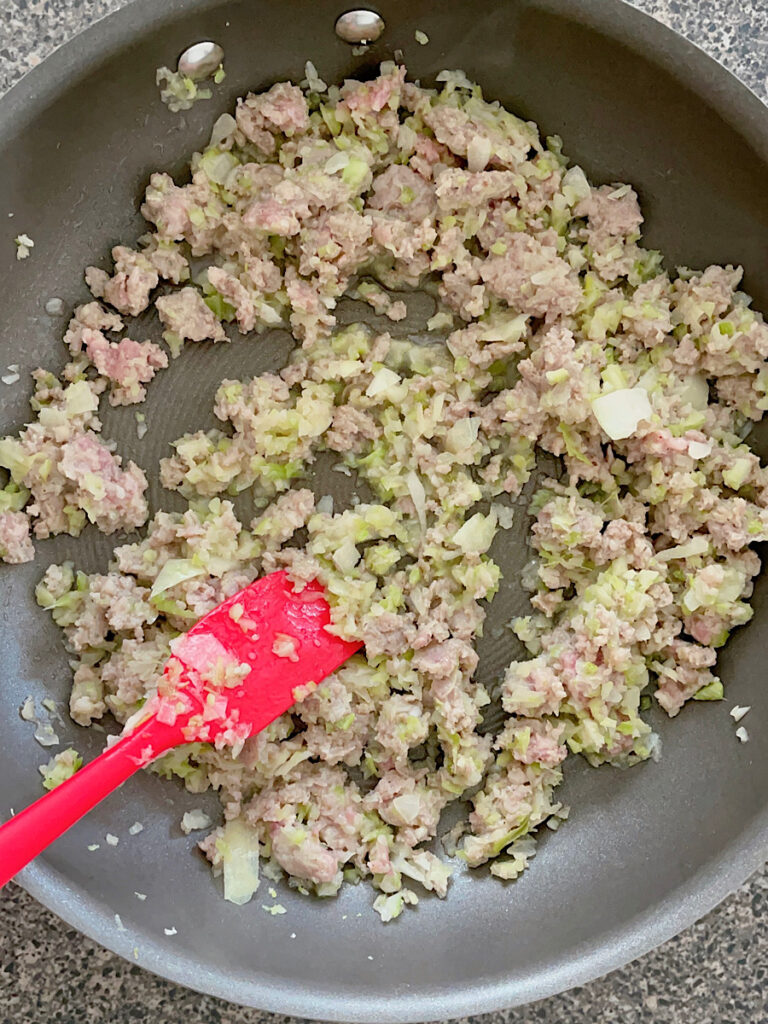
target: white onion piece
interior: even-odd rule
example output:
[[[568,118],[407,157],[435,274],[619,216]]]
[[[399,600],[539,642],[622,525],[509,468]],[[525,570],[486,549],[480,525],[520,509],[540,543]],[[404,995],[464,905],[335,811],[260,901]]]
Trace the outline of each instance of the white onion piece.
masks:
[[[401,379],[399,375],[387,367],[381,367],[374,375],[366,391],[366,395],[372,398],[401,383]]]
[[[652,414],[652,410],[647,391],[641,387],[616,389],[591,401],[593,413],[604,433],[612,440],[619,440],[632,436],[641,420],[649,420]]]
[[[700,374],[691,374],[687,379],[681,396],[683,400],[688,402],[695,409],[702,410],[707,408],[709,397],[709,386],[706,377]]]
[[[562,190],[569,205],[573,206],[580,200],[588,198],[592,192],[587,178],[583,170],[580,166],[574,165],[565,172],[562,181]]]
[[[691,458],[698,459],[704,458],[711,454],[712,448],[711,442],[688,441],[688,453]]]
[[[259,887],[259,848],[258,837],[254,830],[238,819],[232,819],[224,828],[220,838],[221,846],[224,887],[224,899],[238,905],[243,905],[248,902]]]
[[[417,474],[411,470],[406,477],[406,482],[410,496],[413,502],[418,519],[423,531],[426,527],[426,493],[423,485]]]
[[[216,147],[233,133],[237,127],[234,117],[228,113],[223,113],[217,119],[214,124],[212,129],[209,143],[209,147]]]
[[[212,821],[208,814],[200,808],[185,812],[181,820],[181,829],[187,835],[194,831],[205,829],[211,825]]]
[[[470,172],[479,172],[485,170],[492,153],[492,146],[490,140],[484,136],[474,136],[468,144],[467,149],[467,155],[468,167]]]
[[[666,549],[656,553],[656,557],[657,561],[664,562],[692,557],[707,553],[710,548],[710,543],[708,537],[701,535],[696,535],[687,542],[683,544]]]
[[[327,174],[332,174],[346,167],[349,162],[349,154],[343,151],[339,151],[331,156],[324,165],[324,172]]]

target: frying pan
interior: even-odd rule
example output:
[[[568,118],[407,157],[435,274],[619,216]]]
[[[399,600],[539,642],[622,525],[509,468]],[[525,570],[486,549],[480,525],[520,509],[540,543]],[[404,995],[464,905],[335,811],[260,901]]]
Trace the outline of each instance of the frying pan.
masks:
[[[646,217],[646,243],[664,250],[670,266],[741,262],[757,308],[768,309],[768,110],[721,67],[670,31],[617,0],[443,0],[380,0],[387,31],[369,53],[357,57],[333,33],[340,0],[137,0],[59,50],[24,79],[0,104],[1,253],[0,363],[19,363],[24,374],[39,364],[61,369],[64,319],[45,314],[46,300],[61,297],[67,309],[86,299],[81,268],[143,231],[137,203],[152,169],[181,173],[189,153],[206,141],[213,118],[243,93],[285,78],[300,79],[310,57],[326,81],[371,74],[377,62],[401,48],[412,75],[428,82],[443,67],[462,67],[492,97],[564,138],[566,152],[597,181],[629,181],[638,187]],[[768,583],[757,581],[754,621],[731,640],[719,659],[729,702],[687,707],[675,722],[654,719],[664,745],[663,759],[624,772],[568,761],[564,797],[575,808],[567,827],[544,837],[530,871],[507,887],[482,871],[458,873],[446,902],[427,899],[392,926],[381,926],[371,910],[367,887],[348,888],[336,901],[307,900],[281,887],[282,918],[223,902],[218,884],[177,824],[185,809],[217,806],[214,797],[194,797],[152,776],[134,780],[23,872],[21,883],[59,916],[119,954],[179,983],[242,1003],[305,1017],[365,1022],[435,1020],[520,1004],[589,980],[648,950],[704,914],[764,861],[768,836],[768,702],[763,694]],[[40,544],[35,564],[1,571],[0,658],[3,710],[0,749],[0,815],[39,795],[37,765],[46,758],[15,711],[28,694],[65,702],[71,677],[57,630],[33,603],[33,585],[49,562],[70,557],[88,572],[104,567],[114,542],[93,532]],[[104,427],[125,455],[149,469],[153,507],[177,508],[151,473],[172,437],[212,423],[209,410],[216,385],[224,376],[245,376],[280,366],[292,344],[284,331],[224,347],[193,346],[152,385],[146,411],[150,434],[139,442],[131,410],[108,410]],[[214,39],[225,48],[227,77],[212,99],[183,115],[172,115],[158,101],[153,72],[200,39]],[[499,629],[523,600],[515,583],[526,557],[525,524],[499,553],[505,576],[482,646],[482,679],[491,680],[517,651]],[[22,383],[1,392],[0,431],[18,428],[27,418],[28,389]],[[62,720],[58,732],[88,757],[96,753],[104,738]],[[738,745],[727,711],[732,702],[752,705],[749,745]],[[31,259],[17,264],[10,239],[23,230],[36,241]],[[158,326],[148,319],[135,336],[157,337]],[[429,34],[429,46],[414,44],[417,28]],[[106,831],[121,837],[117,848],[104,845]],[[127,834],[134,820],[145,826],[138,837]]]

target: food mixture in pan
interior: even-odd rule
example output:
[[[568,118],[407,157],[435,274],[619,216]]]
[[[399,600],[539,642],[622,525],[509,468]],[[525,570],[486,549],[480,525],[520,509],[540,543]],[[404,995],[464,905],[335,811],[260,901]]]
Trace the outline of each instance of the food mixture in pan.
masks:
[[[189,184],[153,173],[141,211],[151,227],[134,248],[115,247],[113,272],[85,271],[94,300],[76,310],[64,339],[72,357],[61,375],[36,370],[32,423],[0,442],[0,462],[11,478],[0,496],[0,552],[8,563],[33,558],[33,539],[95,525],[108,534],[145,526],[147,472],[189,501],[184,514],[157,511],[138,540],[117,545],[108,572],[86,575],[69,564],[50,566],[36,592],[63,630],[74,665],[71,717],[85,727],[109,713],[124,723],[154,689],[174,636],[262,573],[285,567],[297,581],[322,581],[340,634],[364,640],[366,650],[241,749],[181,748],[152,766],[198,793],[212,786],[221,797],[224,822],[200,843],[232,901],[248,901],[262,872],[324,897],[363,877],[381,892],[374,905],[386,921],[417,900],[414,884],[445,896],[455,856],[511,880],[527,867],[540,826],[556,827],[568,816],[557,789],[569,751],[597,764],[630,765],[658,754],[658,740],[643,717],[653,698],[673,717],[688,699],[718,700],[724,691],[714,670],[719,646],[753,614],[748,603],[760,561],[750,545],[768,538],[768,473],[743,438],[768,405],[768,328],[740,288],[738,267],[664,270],[660,254],[640,246],[641,210],[629,184],[592,185],[552,139],[491,101],[459,72],[443,72],[433,90],[406,81],[404,69],[389,63],[374,80],[326,88],[310,65],[304,89],[285,82],[243,100],[215,123],[209,147],[192,157]],[[298,344],[281,373],[221,382],[214,407],[223,429],[181,436],[159,467],[126,464],[100,431],[99,403],[139,404],[153,377],[185,346],[208,342],[260,345],[263,330],[288,323]],[[475,682],[475,642],[499,583],[499,569],[487,552],[496,534],[512,525],[510,498],[521,494],[541,455],[559,469],[531,494],[530,613],[510,624],[530,655],[509,665],[496,695]],[[308,467],[324,450],[367,485],[373,499],[340,510],[305,486]],[[391,290],[426,289],[437,300],[427,345],[397,330],[407,307]],[[336,323],[335,304],[350,292],[392,320],[387,334]],[[136,338],[129,320],[154,303],[166,346]],[[467,816],[439,845],[434,843],[443,810],[464,800]],[[230,498],[252,492],[259,514],[238,522]],[[76,769],[77,760],[69,751],[50,768],[51,785]],[[504,705],[495,730],[485,720],[492,695]]]

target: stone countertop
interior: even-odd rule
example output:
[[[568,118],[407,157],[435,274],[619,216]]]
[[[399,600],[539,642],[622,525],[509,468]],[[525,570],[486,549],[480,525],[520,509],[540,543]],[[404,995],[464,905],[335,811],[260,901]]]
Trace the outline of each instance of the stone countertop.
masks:
[[[768,1020],[768,870],[764,870],[696,925],[648,955],[591,984],[522,1009],[468,1019],[479,1024],[689,1024],[765,1024]],[[70,928],[13,884],[0,894],[0,1024],[127,1024],[131,1022],[166,1024],[181,1020],[194,1024],[290,1024],[292,1019],[243,1008],[175,986],[127,963]],[[692,39],[727,66],[763,99],[768,98],[768,2],[755,0],[633,0],[636,5]],[[120,6],[126,0],[0,0],[0,94],[57,46],[92,22]]]

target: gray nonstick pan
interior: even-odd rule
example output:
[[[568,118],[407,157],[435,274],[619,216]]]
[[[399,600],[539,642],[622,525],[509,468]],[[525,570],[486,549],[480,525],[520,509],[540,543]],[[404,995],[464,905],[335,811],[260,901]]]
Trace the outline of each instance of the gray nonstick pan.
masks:
[[[375,5],[387,25],[377,44],[358,57],[333,31],[344,5],[336,0],[138,0],[60,49],[0,102],[0,363],[28,371],[41,364],[59,370],[65,361],[60,339],[70,309],[87,298],[81,268],[143,232],[137,205],[151,170],[181,173],[189,154],[207,140],[213,119],[245,92],[288,77],[299,81],[310,58],[326,81],[371,74],[378,62],[401,50],[412,76],[428,81],[443,68],[463,68],[492,97],[563,138],[565,151],[597,182],[631,181],[641,194],[647,244],[662,249],[670,264],[743,263],[756,308],[768,311],[768,110],[726,71],[672,32],[617,0],[408,0],[383,0]],[[423,899],[417,911],[386,927],[370,912],[371,893],[363,886],[346,890],[337,901],[307,900],[285,887],[278,894],[288,913],[272,918],[256,902],[240,908],[223,901],[219,884],[178,825],[181,814],[202,801],[153,776],[134,779],[21,874],[21,884],[62,918],[119,954],[176,982],[235,1001],[296,1016],[344,1021],[423,1021],[480,1013],[537,999],[602,974],[657,945],[710,909],[764,861],[768,847],[768,700],[765,690],[768,580],[757,581],[754,621],[735,635],[719,658],[729,700],[716,705],[693,704],[674,721],[653,719],[663,741],[663,759],[624,772],[568,761],[564,797],[574,810],[567,826],[543,838],[533,865],[515,884],[504,885],[483,872],[458,872],[447,901]],[[0,694],[0,816],[33,800],[41,792],[37,765],[47,758],[16,711],[29,694],[66,702],[71,674],[57,629],[34,603],[33,587],[48,563],[70,557],[89,572],[104,566],[115,540],[87,531],[81,538],[40,543],[35,564],[0,571]],[[149,389],[147,438],[137,440],[132,410],[109,410],[104,431],[149,472],[153,506],[175,507],[152,471],[172,438],[204,426],[218,381],[281,366],[292,344],[286,333],[273,332],[257,344],[191,348]],[[154,69],[173,63],[186,45],[209,38],[225,48],[227,76],[211,100],[182,115],[171,114],[159,101]],[[520,596],[517,580],[527,557],[523,527],[501,559],[505,577],[482,650],[482,678],[492,679],[516,651],[493,627],[508,620]],[[26,422],[29,392],[22,383],[0,393],[0,435]],[[57,731],[86,756],[95,755],[104,738],[65,721]],[[728,710],[735,703],[752,705],[749,745],[736,743]],[[35,239],[33,258],[17,263],[12,238],[21,231]],[[64,316],[46,314],[53,297],[63,300]],[[116,848],[104,844],[107,831],[123,837]],[[428,34],[429,46],[415,43],[415,30]],[[140,835],[126,834],[136,820],[145,826]]]

